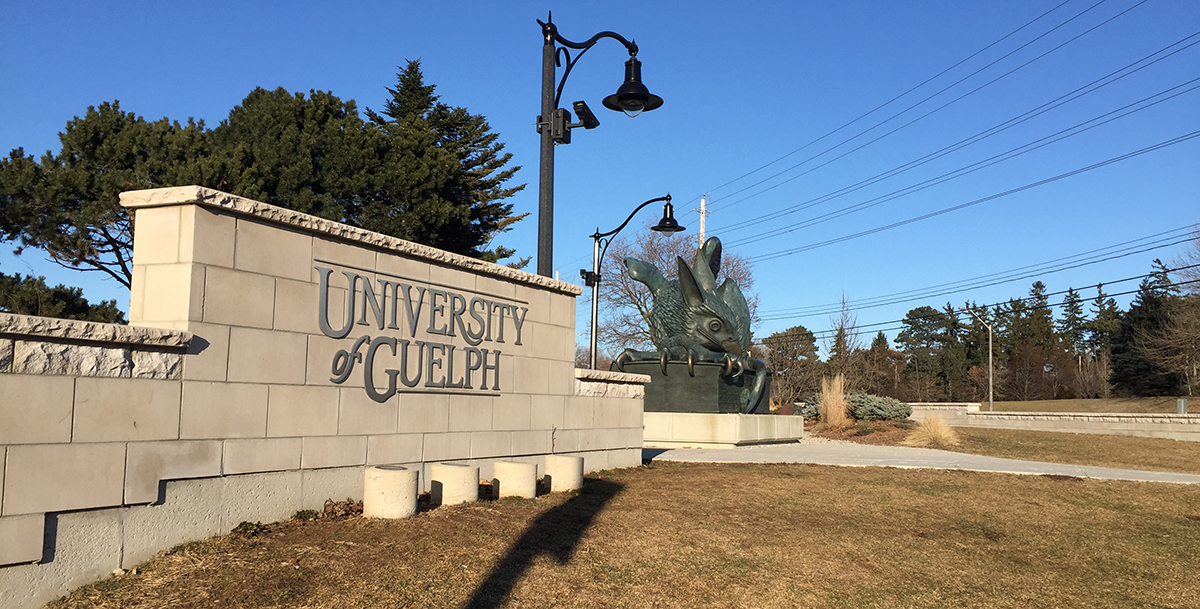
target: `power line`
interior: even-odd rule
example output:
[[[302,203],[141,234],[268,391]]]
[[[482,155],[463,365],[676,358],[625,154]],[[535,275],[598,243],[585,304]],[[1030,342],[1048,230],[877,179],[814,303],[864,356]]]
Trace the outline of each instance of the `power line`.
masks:
[[[885,203],[941,184],[1023,155],[1149,108],[1199,88],[1200,76],[1189,81],[1137,101],[1122,107],[988,158],[880,196],[795,223],[732,241],[728,245],[734,246],[787,234]],[[1174,94],[1150,101],[1173,91]],[[1194,85],[1180,91],[1176,90],[1188,85]]]
[[[1196,32],[1157,51],[1026,112],[924,156],[846,187],[781,210],[736,222],[721,229],[726,232],[732,232],[762,221],[784,216],[842,196],[890,178],[981,141],[1082,97],[1140,71],[1200,43],[1200,38],[1152,60],[1148,60],[1192,39],[1200,36],[1200,32]]]
[[[810,173],[891,135],[983,89],[1047,56],[1091,32],[1122,16],[1149,0],[1142,0],[1136,4],[1094,26],[1024,63],[930,111],[882,135],[806,171],[768,187],[758,192],[728,204],[714,206],[713,212],[767,192]],[[1102,0],[1081,13],[958,81],[906,109],[847,139],[782,171],[727,195],[733,196],[780,176],[848,143],[935,97],[1026,47],[1098,6],[1106,0]]]
[[[1108,261],[1118,258],[1181,244],[1191,241],[1191,237],[1152,247],[1127,252],[1103,258],[1015,277],[984,283],[966,286],[946,291],[896,299],[882,302],[877,302],[854,307],[848,310],[857,311],[930,298],[934,298],[982,288],[995,286],[1090,265]],[[787,319],[799,319],[833,314],[839,312],[840,308],[815,312],[766,315],[759,317],[764,321],[775,321]]]
[[[1079,258],[1086,259],[1092,257],[1111,254],[1110,250],[1119,250],[1128,246],[1137,247],[1145,246],[1147,241],[1160,238],[1175,239],[1179,237],[1176,233],[1192,233],[1199,225],[1188,224],[1183,226],[1122,242],[1054,259],[1025,265],[1011,269],[986,274],[971,278],[943,283],[864,299],[852,302],[867,302],[899,296],[909,295],[933,289],[939,289],[959,285],[977,280],[981,280],[1062,262],[1077,262]],[[768,312],[785,312],[816,308],[824,308],[841,305],[841,301],[832,303],[799,307],[788,307],[780,309],[769,309]]]
[[[940,72],[852,120],[792,151],[740,176],[708,190],[706,192],[716,191],[767,168],[839,132],[913,92],[934,80],[1016,34],[1051,14],[1072,0],[1064,1],[1035,18]],[[1100,3],[1084,11],[1089,11]],[[703,195],[697,195],[693,200]]]
[[[877,233],[931,218],[1028,190],[1064,179],[1184,142],[1200,136],[1200,131],[1194,131],[1171,139],[1103,161],[1005,191],[911,218],[836,238],[786,250],[781,250],[758,256],[748,257],[752,260],[764,261],[787,256]]]

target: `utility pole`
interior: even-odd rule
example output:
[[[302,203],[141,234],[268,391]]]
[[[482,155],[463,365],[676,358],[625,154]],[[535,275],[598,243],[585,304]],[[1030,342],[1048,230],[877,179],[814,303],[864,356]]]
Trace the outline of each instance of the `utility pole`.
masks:
[[[699,212],[700,224],[698,238],[698,246],[702,247],[706,238],[706,215],[711,212],[706,211],[707,193],[701,197],[699,210],[694,210]]]
[[[988,329],[989,359],[989,390],[988,394],[989,400],[989,412],[993,410],[993,348],[992,344],[993,326],[982,319],[973,309],[965,307],[959,310],[965,310]]]

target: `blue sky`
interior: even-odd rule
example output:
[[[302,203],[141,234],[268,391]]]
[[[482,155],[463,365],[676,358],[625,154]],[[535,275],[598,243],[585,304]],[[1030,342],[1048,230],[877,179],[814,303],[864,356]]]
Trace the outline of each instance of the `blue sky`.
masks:
[[[103,101],[119,99],[123,108],[151,119],[196,117],[214,126],[254,87],[328,90],[363,107],[379,108],[400,64],[417,57],[443,101],[486,116],[522,169],[516,180],[529,186],[512,200],[517,211],[534,213],[501,240],[525,255],[536,254],[538,137],[532,124],[539,110],[541,39],[537,22],[550,8],[563,36],[576,41],[608,29],[638,41],[646,86],[666,100],[663,108],[631,120],[599,104],[619,84],[627,54],[618,42],[603,40],[578,63],[565,88],[562,105],[586,99],[602,123],[557,150],[555,265],[569,282],[590,262],[592,230],[615,228],[639,202],[671,192],[680,222],[695,231],[699,195],[710,193],[709,233],[753,261],[763,320],[758,337],[798,324],[820,331],[830,325],[827,303],[868,299],[1028,267],[1034,278],[858,310],[860,326],[897,320],[915,305],[997,301],[1024,295],[1036,277],[1054,291],[1144,274],[1154,257],[1173,258],[1185,247],[1181,243],[1049,274],[1038,264],[1133,241],[1109,254],[1123,254],[1149,235],[1145,248],[1179,241],[1171,231],[1200,222],[1200,138],[1191,139],[1065,178],[898,227],[826,245],[830,241],[1016,189],[1200,131],[1200,50],[1199,37],[1200,4],[1190,0],[1052,0],[1045,2],[969,2],[533,3],[71,2],[7,3],[0,15],[0,152],[20,146],[33,154],[59,149],[56,135],[70,118]],[[1172,56],[959,150],[832,199],[827,196],[905,165],[1041,106],[1185,38]],[[87,297],[128,303],[128,293],[113,281],[60,269],[32,250],[15,260],[4,246],[0,271],[44,274],[50,281],[84,286]],[[972,173],[890,200],[889,194],[977,163],[1114,111],[1110,118],[1147,105],[1144,109]],[[774,236],[764,234],[883,197],[877,205]],[[943,74],[860,120],[854,120],[952,67]],[[587,326],[587,301],[580,298],[579,327]],[[1134,289],[1137,281],[1110,285],[1109,292]],[[657,220],[648,209],[643,225]],[[767,255],[807,248],[772,259]]]

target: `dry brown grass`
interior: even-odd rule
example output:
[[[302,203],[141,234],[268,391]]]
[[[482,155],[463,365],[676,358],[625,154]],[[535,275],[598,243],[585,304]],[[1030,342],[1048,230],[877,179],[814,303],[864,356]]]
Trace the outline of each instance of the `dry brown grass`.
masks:
[[[401,521],[327,520],[282,523],[267,534],[249,539],[227,536],[184,546],[141,566],[140,572],[91,585],[52,605],[57,608],[244,607],[585,607],[837,607],[921,608],[1199,607],[1200,487],[959,472],[790,465],[659,464],[588,478],[583,493],[554,495],[535,500],[507,500],[441,508]],[[482,586],[488,591],[478,603],[469,602]]]
[[[821,395],[820,422],[829,428],[847,428],[851,423],[846,414],[846,404],[844,387],[845,379],[841,373],[833,377],[823,377],[821,381]]]
[[[1200,474],[1200,443],[1159,438],[1019,430],[954,427],[961,444],[946,449],[965,453],[1007,458],[1128,469]],[[806,426],[806,432],[826,438],[876,445],[900,445],[916,422],[907,421],[860,421],[853,427],[838,430],[828,429],[818,424]]]
[[[917,424],[900,444],[907,446],[931,448],[948,448],[960,445],[960,441],[954,430],[942,418],[932,416],[924,419]]]
[[[1195,442],[1156,438],[1091,434],[957,427],[956,431],[962,441],[961,445],[950,450],[998,457],[1104,467],[1200,474],[1200,442]]]

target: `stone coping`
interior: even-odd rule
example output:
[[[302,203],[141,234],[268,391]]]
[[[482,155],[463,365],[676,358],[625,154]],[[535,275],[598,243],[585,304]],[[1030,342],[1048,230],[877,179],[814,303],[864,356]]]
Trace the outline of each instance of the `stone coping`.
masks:
[[[576,380],[602,382],[634,384],[647,384],[651,382],[651,377],[648,375],[610,371],[575,368],[575,376]]]
[[[1064,419],[1089,419],[1123,421],[1146,420],[1138,422],[1185,422],[1195,424],[1200,424],[1200,414],[1152,413],[1107,413],[1085,412],[1037,412],[1015,411],[968,412],[968,417],[1031,420]]]
[[[193,204],[224,210],[229,213],[257,218],[261,220],[384,250],[514,282],[574,296],[582,294],[583,288],[573,284],[445,251],[330,220],[275,206],[201,186],[184,186],[121,192],[120,199],[122,206],[132,209]]]
[[[35,337],[85,342],[137,345],[159,347],[187,348],[194,335],[189,332],[155,328],[33,316],[4,313],[0,313],[0,336],[20,338],[27,337]]]

